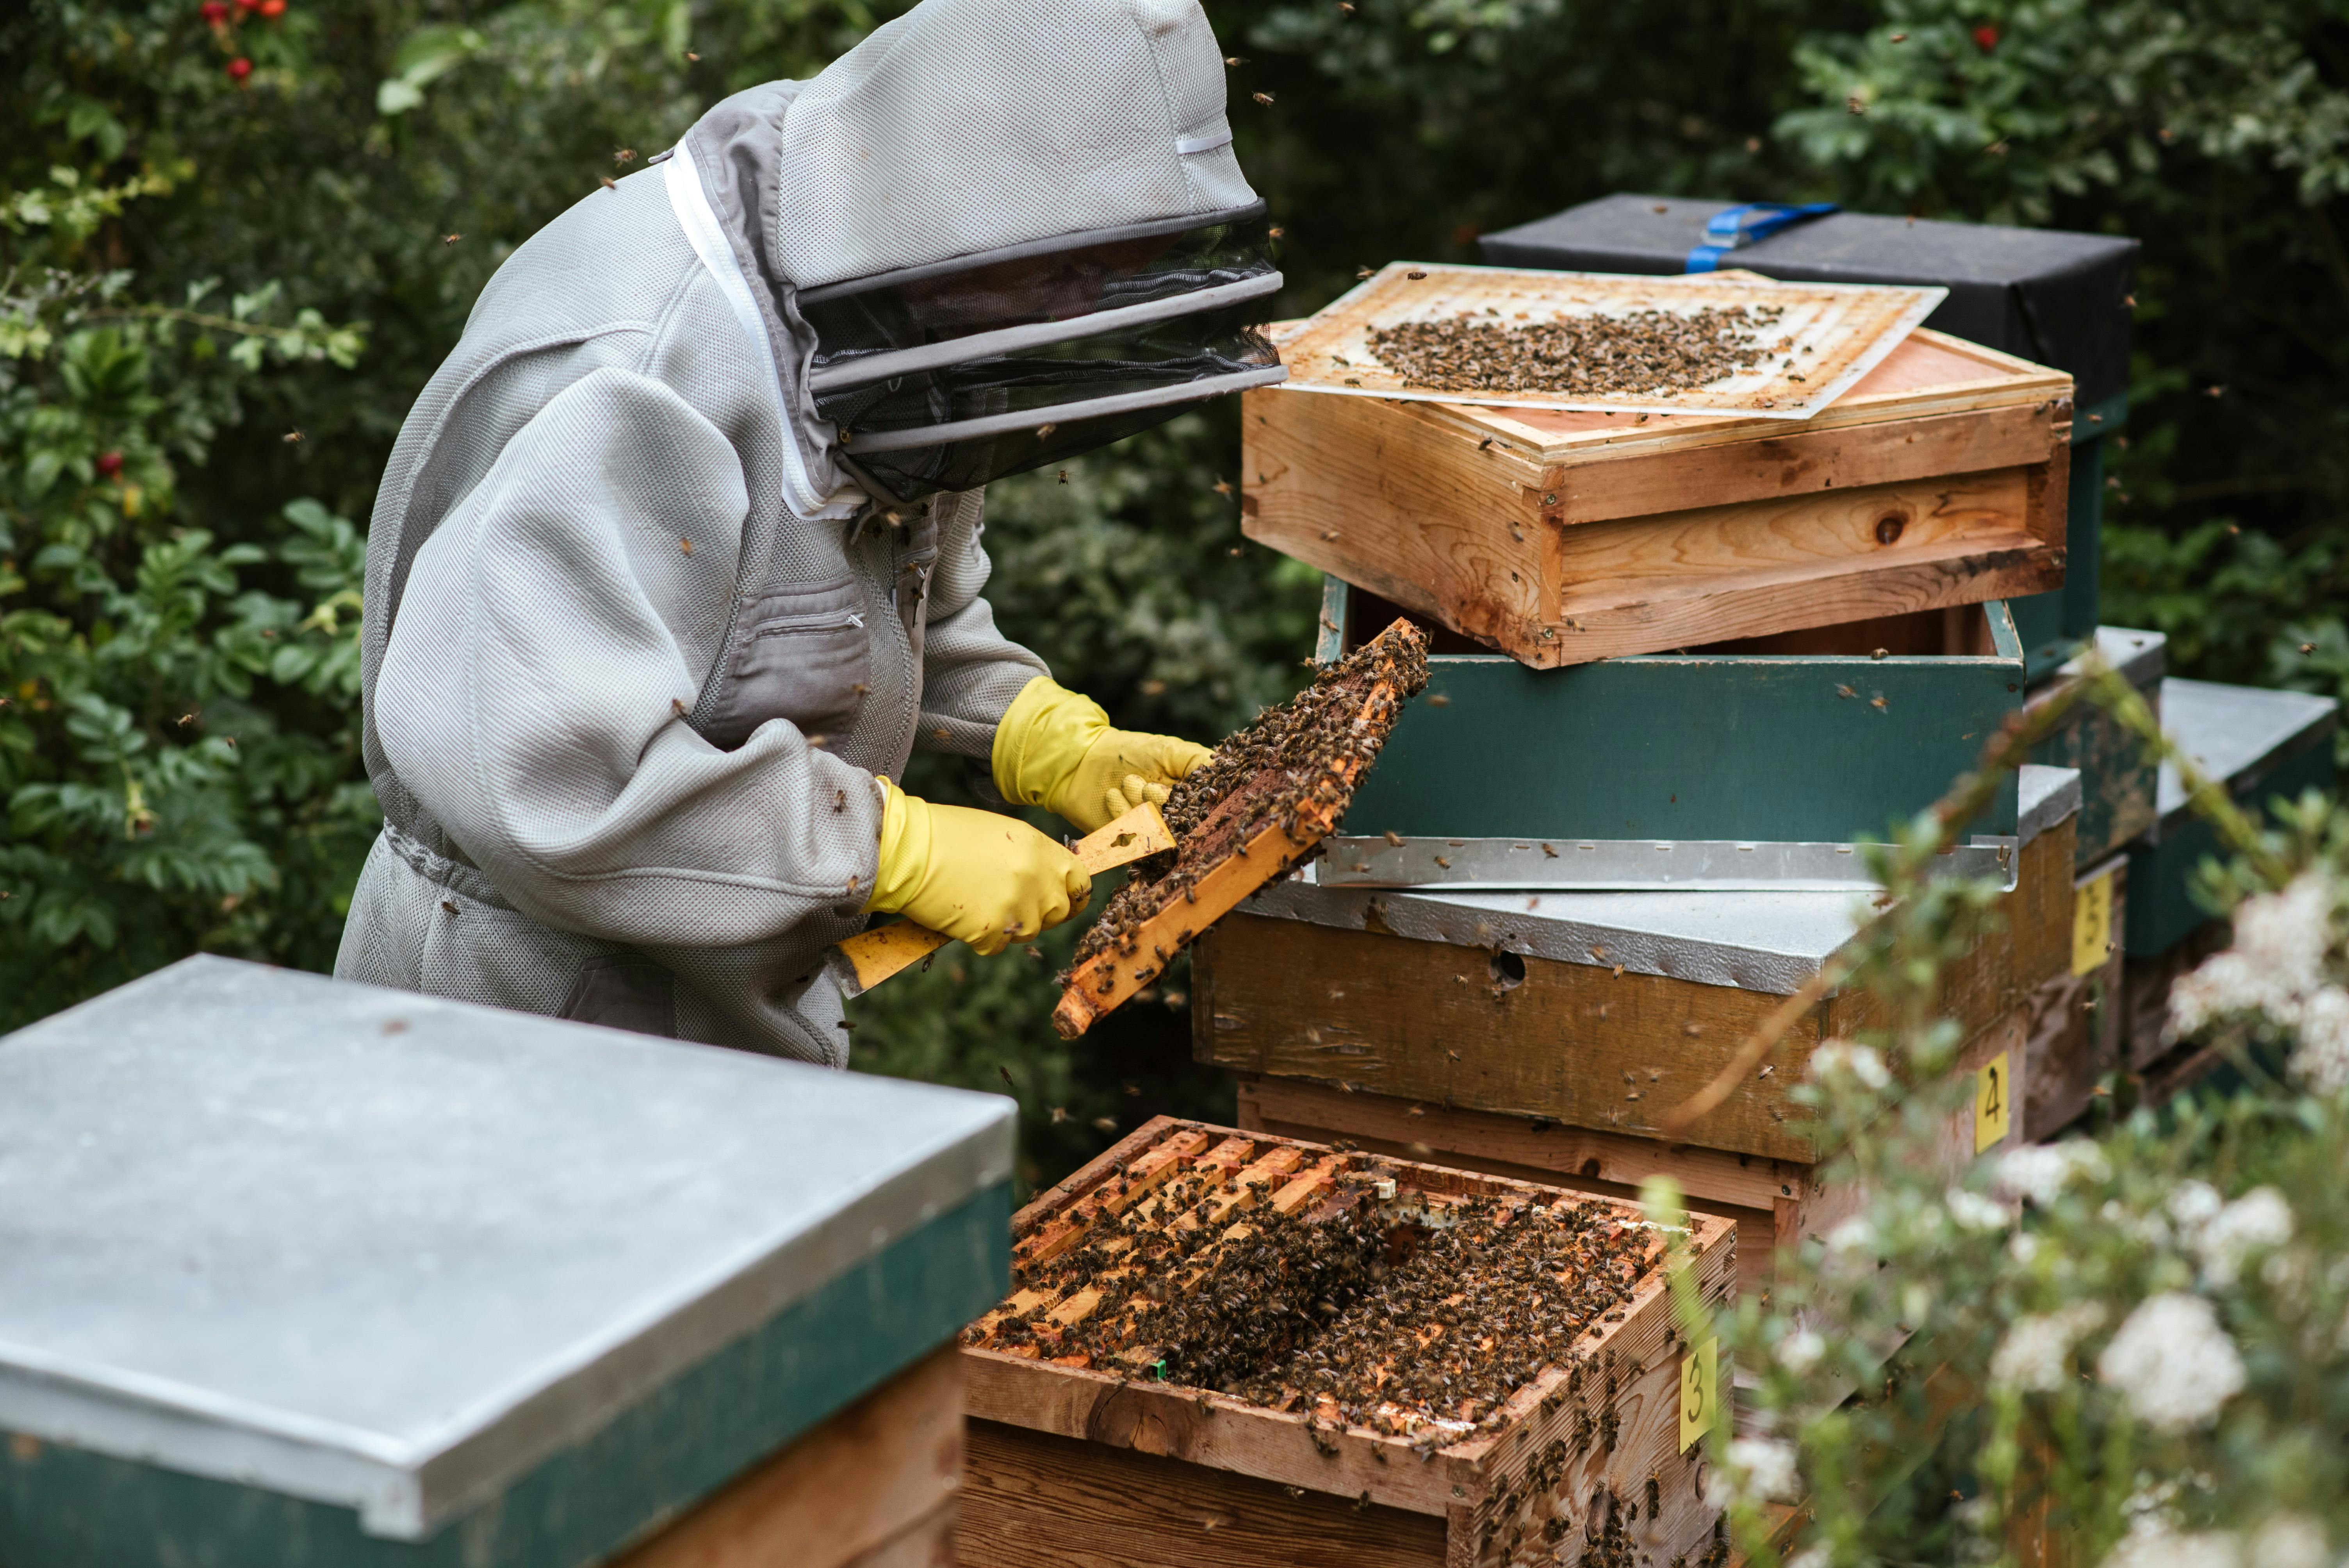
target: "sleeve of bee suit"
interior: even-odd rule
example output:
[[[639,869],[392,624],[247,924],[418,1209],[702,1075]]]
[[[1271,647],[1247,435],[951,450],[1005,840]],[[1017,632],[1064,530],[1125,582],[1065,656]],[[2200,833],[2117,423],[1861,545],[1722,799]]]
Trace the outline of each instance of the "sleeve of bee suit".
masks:
[[[398,609],[376,690],[378,731],[401,779],[518,909],[546,924],[603,939],[670,946],[730,946],[774,936],[820,910],[860,909],[874,877],[882,801],[871,775],[812,746],[787,720],[769,721],[735,750],[719,750],[687,724],[702,673],[684,654],[686,617],[719,614],[730,597],[748,500],[740,457],[716,428],[662,383],[608,367],[591,374],[546,404],[419,552]]]
[[[923,703],[916,745],[920,748],[960,755],[985,764],[991,756],[999,720],[1029,683],[1048,670],[1043,659],[999,633],[988,601],[981,596],[992,568],[983,543],[983,491],[942,494],[931,503],[937,528],[937,556],[926,595],[923,673]]]

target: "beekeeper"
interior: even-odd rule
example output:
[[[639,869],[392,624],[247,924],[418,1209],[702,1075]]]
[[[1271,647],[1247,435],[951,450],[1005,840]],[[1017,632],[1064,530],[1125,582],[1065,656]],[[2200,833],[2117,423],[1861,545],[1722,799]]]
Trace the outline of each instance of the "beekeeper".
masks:
[[[926,0],[808,82],[772,82],[720,102],[653,166],[584,200],[523,245],[483,289],[461,340],[407,417],[372,517],[364,636],[364,755],[387,820],[358,882],[336,970],[344,978],[843,1065],[842,1004],[820,955],[877,912],[898,912],[993,954],[1082,908],[1089,879],[1066,849],[1010,814],[926,802],[895,785],[915,747],[967,758],[975,783],[1089,830],[1185,775],[1206,752],[1184,739],[1121,731],[994,626],[979,492],[987,481],[1102,445],[1214,396],[1280,379],[1277,356],[1249,327],[1282,281],[1268,259],[1263,210],[1232,155],[1219,52],[1196,0]]]

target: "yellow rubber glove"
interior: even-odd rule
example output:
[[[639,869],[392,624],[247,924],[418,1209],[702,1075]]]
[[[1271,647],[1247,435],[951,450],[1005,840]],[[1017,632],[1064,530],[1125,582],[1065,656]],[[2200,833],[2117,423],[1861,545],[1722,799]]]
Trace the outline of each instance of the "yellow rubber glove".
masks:
[[[1084,907],[1090,893],[1090,875],[1071,852],[1016,818],[988,811],[936,804],[903,793],[891,780],[881,779],[885,800],[875,884],[865,906],[869,912],[903,913],[918,923],[963,941],[982,955],[999,954],[1012,942],[1026,942]]]
[[[1173,785],[1211,757],[1209,748],[1174,737],[1114,729],[1098,703],[1064,689],[1048,676],[1039,676],[1026,686],[1001,718],[990,757],[995,785],[1009,802],[1051,810],[1088,834],[1146,800],[1164,806]]]

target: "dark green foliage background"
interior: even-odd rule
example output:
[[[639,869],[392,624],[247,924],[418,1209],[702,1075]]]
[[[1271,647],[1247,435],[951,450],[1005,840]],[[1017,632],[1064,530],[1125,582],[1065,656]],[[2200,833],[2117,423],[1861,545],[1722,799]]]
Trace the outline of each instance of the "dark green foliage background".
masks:
[[[377,477],[407,405],[454,338],[481,284],[514,245],[616,168],[616,149],[657,150],[725,91],[815,69],[895,9],[821,0],[293,1],[281,17],[207,26],[193,0],[33,0],[0,29],[0,1027],[9,1027],[199,947],[316,968],[330,964],[347,890],[375,823],[352,734],[356,569]],[[1863,208],[2130,232],[2146,238],[2134,412],[2109,498],[2105,619],[2168,631],[2175,671],[2336,691],[2349,685],[2349,400],[2340,392],[2349,326],[2349,0],[1699,0],[1667,7],[1557,0],[1361,0],[1242,5],[1216,0],[1242,160],[1288,229],[1288,312],[1308,311],[1390,257],[1473,258],[1475,234],[1619,188],[1741,199],[1832,197]],[[1233,413],[1196,415],[1070,467],[999,484],[989,501],[1000,618],[1124,722],[1213,737],[1293,686],[1314,619],[1312,576],[1238,542]],[[858,1056],[874,1068],[994,1088],[1011,1076],[1029,1119],[1031,1180],[1059,1171],[1150,1110],[1212,1109],[1229,1095],[1189,1069],[1180,1006],[1143,1007],[1071,1051],[1043,1025],[1064,932],[1036,959],[943,959],[858,1005]]]

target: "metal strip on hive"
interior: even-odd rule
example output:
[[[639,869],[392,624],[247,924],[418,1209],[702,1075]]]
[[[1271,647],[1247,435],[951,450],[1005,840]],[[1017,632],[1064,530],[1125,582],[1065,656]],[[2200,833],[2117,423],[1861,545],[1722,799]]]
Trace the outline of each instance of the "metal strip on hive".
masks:
[[[1325,855],[1308,871],[1319,886],[1508,891],[1516,890],[1874,891],[1884,885],[1871,870],[1864,844],[1717,841],[1343,837],[1329,839]],[[1995,877],[2003,890],[2016,886],[2021,840],[2013,836],[1979,836],[1936,857],[1935,874]]]

